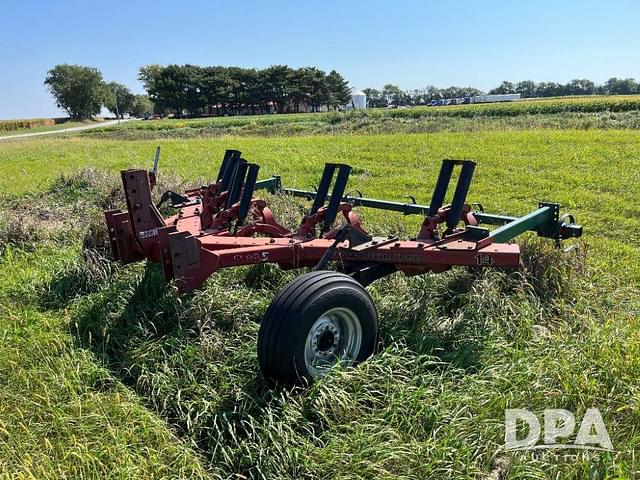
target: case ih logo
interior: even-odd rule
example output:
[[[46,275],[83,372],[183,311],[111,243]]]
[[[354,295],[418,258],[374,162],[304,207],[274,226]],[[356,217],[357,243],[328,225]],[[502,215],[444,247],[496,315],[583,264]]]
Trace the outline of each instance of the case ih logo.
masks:
[[[479,254],[475,256],[477,266],[492,266],[494,262],[492,256],[487,254]]]

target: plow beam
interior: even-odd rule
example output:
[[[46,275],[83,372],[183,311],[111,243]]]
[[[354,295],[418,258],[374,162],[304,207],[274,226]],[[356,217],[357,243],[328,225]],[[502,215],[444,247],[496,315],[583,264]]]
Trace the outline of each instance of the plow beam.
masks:
[[[170,258],[177,287],[182,292],[200,287],[207,278],[221,268],[267,263],[274,263],[285,269],[315,266],[331,250],[330,259],[349,266],[349,271],[356,274],[372,265],[389,265],[389,272],[399,270],[408,275],[414,275],[430,272],[442,272],[454,266],[513,268],[518,267],[520,254],[518,244],[493,244],[489,238],[478,243],[461,239],[434,242],[412,241],[397,241],[381,242],[368,248],[351,248],[348,241],[341,242],[335,247],[334,240],[321,238],[304,241],[287,238],[237,237],[209,235],[197,237],[186,232],[169,233]]]

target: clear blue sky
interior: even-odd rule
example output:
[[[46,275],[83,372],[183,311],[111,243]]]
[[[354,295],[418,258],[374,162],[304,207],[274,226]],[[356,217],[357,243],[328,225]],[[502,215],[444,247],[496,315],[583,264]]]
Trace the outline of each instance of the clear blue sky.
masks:
[[[640,0],[594,1],[590,0],[434,1],[423,0],[391,1],[288,0],[284,1],[146,0],[111,1],[45,0],[3,0],[0,9],[0,119],[61,115],[42,83],[48,69],[59,63],[76,63],[98,67],[106,79],[122,82],[138,93],[142,89],[136,78],[140,65],[182,63],[260,67],[284,63],[294,67],[314,65],[326,70],[337,69],[357,88],[376,87],[392,82],[406,89],[427,86],[471,85],[486,90],[505,80],[568,81],[574,78],[588,78],[599,83],[612,76],[640,78]]]

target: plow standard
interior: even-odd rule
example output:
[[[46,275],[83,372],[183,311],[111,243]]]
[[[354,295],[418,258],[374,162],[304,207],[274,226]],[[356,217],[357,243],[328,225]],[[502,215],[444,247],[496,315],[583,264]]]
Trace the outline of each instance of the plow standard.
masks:
[[[326,164],[318,187],[314,192],[281,187],[280,176],[258,181],[259,165],[245,161],[238,150],[226,150],[216,182],[181,194],[171,191],[163,193],[159,205],[153,205],[151,192],[156,183],[159,155],[158,148],[153,170],[126,170],[121,173],[128,211],[113,210],[105,212],[113,256],[124,264],[147,259],[161,264],[167,281],[173,280],[181,293],[198,288],[220,268],[273,262],[285,270],[305,267],[314,269],[298,277],[279,292],[269,307],[261,323],[258,340],[258,357],[262,371],[268,377],[286,383],[314,380],[337,362],[349,365],[364,360],[373,353],[377,339],[377,316],[375,307],[364,287],[376,280],[397,271],[410,275],[444,272],[454,266],[490,268],[516,268],[521,254],[517,244],[508,242],[528,230],[557,242],[582,235],[582,227],[569,215],[560,216],[560,205],[542,202],[535,211],[521,217],[487,214],[480,205],[475,211],[466,201],[476,164],[468,160],[443,160],[430,204],[402,203],[344,195],[351,167],[345,164]],[[425,216],[422,225],[414,239],[369,236],[353,206],[373,208]],[[296,229],[291,230],[279,224],[265,201],[253,196],[260,189],[308,198],[313,204]],[[445,198],[456,168],[459,172],[451,203],[445,204]],[[175,214],[163,218],[160,207],[168,201]]]

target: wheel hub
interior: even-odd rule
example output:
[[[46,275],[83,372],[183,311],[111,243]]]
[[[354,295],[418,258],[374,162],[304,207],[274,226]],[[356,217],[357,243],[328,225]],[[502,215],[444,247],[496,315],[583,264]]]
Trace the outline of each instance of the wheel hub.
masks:
[[[330,321],[329,322],[323,323],[316,328],[312,338],[312,348],[314,353],[321,356],[326,357],[336,353],[336,351],[341,339],[340,332],[338,327]]]
[[[338,307],[330,310],[321,315],[312,325],[306,338],[304,357],[307,369],[313,377],[321,376],[333,365],[339,361],[346,364],[351,364],[358,355],[362,340],[362,331],[358,317],[352,310],[344,307]]]

